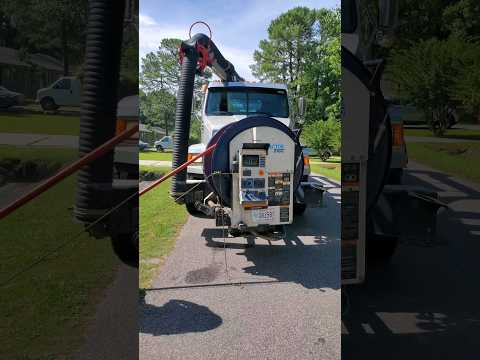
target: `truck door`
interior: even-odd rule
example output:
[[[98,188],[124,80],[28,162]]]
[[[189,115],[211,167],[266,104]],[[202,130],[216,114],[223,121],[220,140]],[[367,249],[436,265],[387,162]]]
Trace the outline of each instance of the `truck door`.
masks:
[[[69,104],[67,105],[74,106],[80,106],[81,100],[81,90],[82,92],[80,80],[76,79],[72,79],[71,82],[71,96],[69,100]]]
[[[73,94],[71,79],[65,78],[60,78],[52,87],[52,96],[54,100],[57,105],[70,105]]]

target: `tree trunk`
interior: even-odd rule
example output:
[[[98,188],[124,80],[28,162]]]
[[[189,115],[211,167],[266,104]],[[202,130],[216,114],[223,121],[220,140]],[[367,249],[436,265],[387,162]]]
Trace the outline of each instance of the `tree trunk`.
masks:
[[[67,29],[67,25],[65,20],[63,20],[62,23],[62,45],[64,72],[64,76],[68,76],[69,74],[69,57],[68,48]]]

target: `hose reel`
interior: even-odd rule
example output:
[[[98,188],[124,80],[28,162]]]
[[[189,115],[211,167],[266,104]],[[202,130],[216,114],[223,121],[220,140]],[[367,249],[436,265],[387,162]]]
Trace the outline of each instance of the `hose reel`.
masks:
[[[232,207],[232,169],[230,147],[231,142],[242,133],[251,129],[265,127],[274,129],[288,136],[295,145],[294,154],[293,192],[297,189],[300,184],[303,173],[304,164],[303,159],[302,149],[295,135],[290,128],[278,121],[272,118],[264,116],[253,116],[225,126],[216,133],[211,139],[207,147],[217,143],[215,150],[204,157],[204,175],[210,187],[218,196],[224,205]],[[270,144],[270,148],[274,147],[274,144]]]

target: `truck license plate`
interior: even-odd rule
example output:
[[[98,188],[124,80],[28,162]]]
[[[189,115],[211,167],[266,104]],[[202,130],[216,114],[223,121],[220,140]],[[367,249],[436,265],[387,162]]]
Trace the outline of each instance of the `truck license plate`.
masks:
[[[267,209],[256,209],[252,210],[252,219],[257,222],[264,222],[273,220],[273,210]]]

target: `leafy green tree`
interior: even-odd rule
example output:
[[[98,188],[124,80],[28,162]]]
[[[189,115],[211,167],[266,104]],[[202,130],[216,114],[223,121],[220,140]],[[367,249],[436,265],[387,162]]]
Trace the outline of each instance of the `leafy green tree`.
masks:
[[[176,100],[175,96],[166,90],[159,90],[148,93],[141,92],[140,97],[140,109],[143,116],[142,122],[150,125],[159,127],[164,129],[167,136],[174,127],[175,113]]]
[[[179,62],[178,51],[181,43],[181,39],[162,39],[158,51],[148,53],[141,61],[140,86],[143,94],[140,100],[140,106],[146,122],[158,125],[165,129],[167,133],[174,129],[174,124],[176,100],[176,94],[180,78],[181,66]],[[191,132],[194,138],[199,138],[200,126],[198,112],[201,106],[202,94],[201,87],[212,75],[210,71],[206,70],[202,76],[197,76],[195,80],[194,93],[194,103],[192,111],[192,117]]]
[[[341,144],[341,123],[337,120],[329,119],[327,120],[318,120],[306,125],[302,133],[302,140],[306,145],[315,150],[317,154],[320,154],[327,151],[331,153],[339,153]]]
[[[295,85],[304,70],[307,59],[307,54],[311,51],[314,44],[316,17],[316,12],[305,7],[297,7],[279,16],[272,21],[268,29],[269,40],[261,40],[259,46],[260,50],[254,51],[254,58],[256,63],[252,68],[254,75],[260,79],[264,78],[275,81],[283,82],[287,82],[291,85]]]
[[[142,65],[140,77],[140,83],[143,89],[147,92],[158,90],[168,90],[172,92],[175,92],[180,79],[180,70],[181,68],[178,59],[178,49],[181,43],[181,39],[163,39],[157,51],[148,53],[142,60]]]
[[[396,47],[408,47],[411,41],[426,40],[433,38],[445,39],[449,36],[449,32],[444,25],[443,12],[449,5],[455,2],[454,0],[425,0],[421,1],[415,0],[403,0],[399,2],[399,25],[396,30],[396,38],[397,42]]]
[[[78,65],[83,62],[84,46],[84,36],[86,27],[88,0],[2,0],[0,8],[4,14],[9,14],[14,23],[17,30],[18,42],[27,53],[42,52],[58,56],[63,59],[64,69],[64,74],[68,76],[72,64]]]
[[[443,28],[450,32],[459,36],[478,36],[480,33],[480,3],[476,0],[459,0],[448,6],[447,6],[443,12]]]
[[[460,106],[466,113],[476,118],[478,123],[480,120],[480,43],[469,43],[469,45],[462,57],[463,60],[459,67],[458,76],[453,79],[453,83],[450,89],[450,95]]]
[[[453,85],[461,75],[465,60],[465,55],[468,54],[469,43],[461,38],[453,36],[445,40],[432,39],[419,41],[413,44],[408,48],[393,51],[388,62],[389,66],[386,76],[394,86],[401,99],[414,105],[424,113],[427,122],[436,135],[442,135],[446,129],[448,116],[448,108],[454,108],[457,102],[451,95],[451,90]]]
[[[306,123],[312,122],[320,118],[338,115],[339,111],[334,110],[340,106],[340,10],[312,9],[304,7],[296,7],[282,14],[272,21],[268,29],[268,38],[259,42],[259,49],[254,52],[254,58],[255,64],[251,66],[254,76],[262,80],[285,83],[288,85],[290,94],[295,100],[300,96],[305,96],[307,107],[306,116]]]
[[[139,80],[138,71],[139,67],[138,54],[138,32],[137,27],[131,25],[124,27],[121,64],[119,83],[119,98],[130,95],[137,94],[139,90]]]

